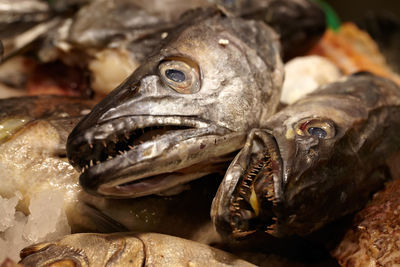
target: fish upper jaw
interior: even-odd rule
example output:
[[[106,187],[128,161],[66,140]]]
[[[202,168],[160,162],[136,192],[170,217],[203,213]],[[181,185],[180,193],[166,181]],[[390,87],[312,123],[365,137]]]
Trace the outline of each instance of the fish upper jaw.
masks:
[[[217,165],[223,162],[218,162],[218,158],[239,149],[245,140],[245,132],[235,132],[202,119],[190,116],[174,116],[134,115],[113,119],[86,129],[82,132],[74,131],[70,136],[67,143],[67,153],[71,164],[81,171],[80,182],[83,188],[90,193],[102,196],[120,198],[132,198],[160,192],[215,171],[211,168],[201,168],[194,173],[186,168],[206,161],[215,160]]]
[[[212,204],[211,216],[216,227],[219,232],[224,235],[228,235],[236,239],[241,238],[261,230],[274,235],[277,219],[274,210],[282,197],[281,187],[282,175],[282,161],[277,142],[274,137],[267,130],[253,129],[249,135],[244,147],[231,164]]]

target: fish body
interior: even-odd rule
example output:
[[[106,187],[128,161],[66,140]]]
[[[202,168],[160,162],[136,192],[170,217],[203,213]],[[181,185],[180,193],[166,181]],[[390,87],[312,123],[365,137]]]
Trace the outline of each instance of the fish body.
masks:
[[[151,57],[137,70],[93,109],[76,127],[68,138],[67,147],[70,163],[83,172],[80,177],[80,182],[84,189],[93,194],[109,197],[135,197],[158,193],[208,174],[223,171],[226,165],[232,158],[231,154],[242,146],[247,132],[273,113],[278,105],[283,76],[279,42],[274,31],[261,22],[243,20],[239,18],[227,17],[215,9],[193,11],[183,19],[181,24],[167,38],[161,49]]]
[[[304,236],[320,228],[333,220],[362,208],[368,200],[372,193],[380,189],[389,177],[385,160],[399,149],[399,138],[397,132],[400,125],[397,119],[400,111],[400,91],[397,85],[389,80],[367,73],[360,73],[349,77],[344,81],[332,83],[303,98],[272,116],[266,123],[264,129],[256,129],[251,132],[244,148],[237,156],[230,166],[214,200],[211,213],[214,222],[220,233],[237,238],[246,236],[257,231],[264,231],[278,237],[294,235]]]
[[[239,259],[230,254],[214,248],[188,240],[183,239],[171,236],[151,233],[141,233],[137,234],[129,233],[111,234],[107,235],[103,234],[89,234],[78,234],[66,236],[58,241],[47,243],[42,243],[25,248],[21,253],[22,259],[20,263],[26,266],[127,266],[202,266],[206,265],[217,266],[256,266],[252,264]]]

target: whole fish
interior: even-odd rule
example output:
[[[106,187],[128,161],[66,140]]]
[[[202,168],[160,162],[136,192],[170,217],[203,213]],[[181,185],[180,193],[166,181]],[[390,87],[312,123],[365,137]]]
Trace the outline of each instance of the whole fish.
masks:
[[[399,131],[400,99],[400,88],[391,81],[368,73],[360,73],[349,77],[344,81],[332,83],[323,87],[272,116],[266,123],[264,129],[254,129],[250,134],[243,149],[237,156],[230,166],[214,200],[211,213],[214,223],[220,233],[237,238],[246,236],[258,231],[265,231],[273,236],[306,235],[320,228],[327,223],[363,207],[372,193],[380,189],[388,178],[385,160],[392,154],[400,149]]]
[[[81,171],[80,182],[84,189],[95,195],[124,198],[137,197],[161,192],[211,173],[223,172],[233,153],[242,147],[248,131],[257,126],[273,113],[278,105],[283,76],[278,38],[274,31],[262,22],[245,20],[226,16],[216,9],[198,10],[186,15],[179,26],[169,35],[161,49],[151,57],[124,82],[95,107],[76,127],[69,136],[67,144],[68,157],[72,165]]]
[[[229,253],[198,243],[188,240],[166,235],[150,233],[135,234],[131,233],[119,234],[78,234],[66,236],[58,241],[46,243],[42,243],[28,247],[21,251],[21,264],[26,267],[33,266],[207,266],[256,266],[252,264],[239,259]]]

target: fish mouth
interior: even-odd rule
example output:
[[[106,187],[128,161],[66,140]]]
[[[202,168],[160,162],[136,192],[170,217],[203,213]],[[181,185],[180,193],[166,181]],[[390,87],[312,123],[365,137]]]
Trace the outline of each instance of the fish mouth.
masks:
[[[97,195],[120,198],[137,197],[160,192],[181,184],[208,174],[212,168],[193,168],[201,171],[191,172],[187,167],[197,164],[207,158],[206,151],[211,149],[210,157],[218,154],[218,149],[214,148],[222,141],[225,142],[226,138],[232,131],[195,117],[185,116],[170,116],[137,115],[116,118],[108,121],[84,131],[83,135],[75,132],[68,141],[67,149],[70,162],[81,171],[80,182],[83,188],[90,193]]]
[[[243,238],[259,231],[266,232],[273,235],[276,232],[278,217],[275,210],[279,201],[279,194],[280,182],[282,175],[282,161],[277,142],[273,136],[262,130],[255,130],[250,135],[245,146],[235,160],[228,169],[227,173],[235,183],[231,190],[226,193],[230,196],[228,201],[219,200],[220,205],[224,206],[221,212],[214,221],[218,229],[224,233],[228,232],[230,236],[236,239]]]

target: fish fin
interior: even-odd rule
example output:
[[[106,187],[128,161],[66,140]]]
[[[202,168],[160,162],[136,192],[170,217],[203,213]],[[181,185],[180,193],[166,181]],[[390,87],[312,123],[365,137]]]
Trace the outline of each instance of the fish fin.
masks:
[[[127,227],[103,213],[95,207],[87,203],[80,203],[79,202],[78,207],[83,214],[88,217],[89,217],[90,221],[94,224],[97,231],[104,233],[123,232],[127,232],[129,231]]]

